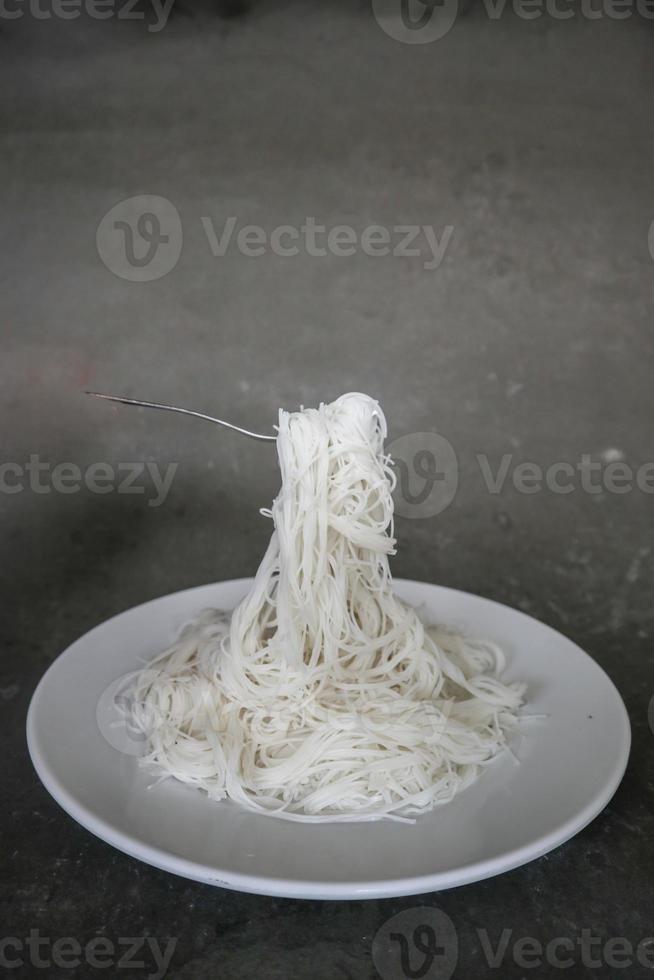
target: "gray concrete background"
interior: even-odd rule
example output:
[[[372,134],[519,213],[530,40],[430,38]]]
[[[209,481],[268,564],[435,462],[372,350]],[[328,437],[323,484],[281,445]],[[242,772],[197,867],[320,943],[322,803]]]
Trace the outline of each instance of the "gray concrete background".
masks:
[[[652,497],[642,493],[519,494],[509,483],[497,496],[486,491],[475,456],[484,452],[495,469],[506,452],[516,463],[622,459],[634,469],[654,458],[651,430],[654,268],[647,235],[654,216],[652,21],[501,17],[491,22],[480,5],[435,44],[402,44],[385,35],[363,3],[260,3],[246,16],[228,21],[185,0],[162,31],[152,34],[141,21],[0,20],[2,235],[2,458],[22,467],[33,453],[46,463],[179,463],[171,491],[161,507],[148,506],[146,495],[2,491],[1,725],[6,827],[1,888],[3,935],[26,936],[32,927],[49,936],[173,936],[179,940],[169,977],[375,977],[369,948],[375,931],[398,909],[427,904],[447,910],[460,933],[459,977],[499,976],[480,959],[474,928],[550,939],[589,930],[635,942],[651,933],[652,735],[646,714],[654,688],[651,654]],[[26,754],[23,730],[29,695],[48,664],[82,632],[115,612],[168,591],[253,573],[270,531],[257,508],[269,505],[278,483],[274,451],[191,420],[92,403],[79,392],[86,386],[186,404],[261,430],[274,422],[278,408],[314,404],[355,388],[380,398],[394,437],[436,429],[452,443],[459,462],[459,491],[448,510],[423,520],[398,519],[396,574],[464,588],[520,607],[569,634],[605,667],[625,697],[635,734],[628,777],[607,811],[576,839],[534,864],[489,882],[419,899],[337,905],[240,896],[175,879],[117,853],[74,825],[39,785]],[[314,217],[325,225],[420,224],[455,228],[443,262],[430,272],[421,257],[346,257],[212,255],[200,218],[209,216],[218,230],[229,215],[268,230]],[[109,271],[96,251],[96,228],[119,201],[142,194],[163,196],[180,212],[184,243],[176,266],[160,280],[132,283]],[[578,964],[575,976],[608,976],[610,971]],[[525,975],[513,962],[502,969],[502,979]],[[94,976],[88,967],[51,976]]]

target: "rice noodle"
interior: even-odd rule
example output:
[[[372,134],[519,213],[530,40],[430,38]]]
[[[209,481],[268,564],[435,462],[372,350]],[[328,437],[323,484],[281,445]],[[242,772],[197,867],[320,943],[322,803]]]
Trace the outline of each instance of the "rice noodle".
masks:
[[[447,801],[472,782],[505,745],[523,697],[524,685],[501,683],[497,676],[505,664],[502,652],[495,644],[462,636],[446,628],[424,625],[416,611],[394,595],[388,559],[394,552],[392,491],[396,482],[391,459],[383,453],[387,424],[378,403],[366,395],[351,393],[330,404],[290,414],[280,410],[277,445],[283,485],[269,512],[275,529],[250,591],[232,615],[209,609],[183,630],[178,640],[138,675],[133,693],[133,724],[148,737],[145,761],[181,781],[203,789],[214,800],[228,798],[250,810],[305,821],[412,817]]]

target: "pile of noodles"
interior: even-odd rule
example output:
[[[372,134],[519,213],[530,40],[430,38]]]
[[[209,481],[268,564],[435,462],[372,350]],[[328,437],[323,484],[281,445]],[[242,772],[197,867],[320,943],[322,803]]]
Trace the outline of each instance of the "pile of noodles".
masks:
[[[393,594],[388,558],[394,552],[392,491],[395,485],[391,459],[384,454],[385,418],[376,400],[352,392],[327,405],[294,413],[280,412],[277,445],[283,484],[270,512],[275,530],[248,595],[231,615],[208,609],[138,676],[133,693],[133,724],[148,737],[146,761],[165,774],[204,790],[214,800],[228,798],[250,810],[298,820],[372,819],[384,816],[411,817],[453,799],[505,745],[524,692],[523,685],[501,683],[497,676],[505,660],[496,645],[423,624],[416,611]]]

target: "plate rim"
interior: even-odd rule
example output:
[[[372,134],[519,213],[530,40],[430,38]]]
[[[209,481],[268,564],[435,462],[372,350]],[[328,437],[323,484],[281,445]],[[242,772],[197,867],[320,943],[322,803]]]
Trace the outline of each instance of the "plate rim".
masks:
[[[284,878],[227,871],[218,874],[206,865],[176,855],[126,834],[76,800],[74,796],[51,772],[40,748],[37,727],[39,701],[47,687],[49,677],[78,644],[88,641],[92,634],[120,617],[166,599],[219,586],[246,586],[253,581],[252,576],[207,583],[160,595],[125,609],[93,626],[70,644],[53,660],[40,679],[31,697],[26,719],[27,746],[33,767],[44,787],[61,808],[81,826],[100,839],[131,857],[157,868],[187,879],[232,890],[266,896],[313,900],[355,900],[396,897],[429,893],[460,886],[487,879],[530,863],[576,836],[605,809],[620,785],[628,764],[631,747],[631,724],[625,704],[614,682],[601,665],[573,640],[534,616],[499,601],[464,590],[414,579],[396,578],[393,584],[410,587],[424,586],[492,605],[539,625],[574,646],[603,677],[620,707],[623,725],[621,749],[614,769],[598,794],[580,811],[568,820],[534,842],[485,860],[477,860],[450,870],[403,878],[340,882]]]

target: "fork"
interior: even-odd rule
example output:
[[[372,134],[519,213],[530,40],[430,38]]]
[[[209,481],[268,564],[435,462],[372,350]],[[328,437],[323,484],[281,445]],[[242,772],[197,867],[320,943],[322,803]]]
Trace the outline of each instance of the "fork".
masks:
[[[196,417],[215,423],[238,432],[253,439],[261,441],[276,441],[277,436],[256,433],[224,420],[213,417],[206,414],[185,408],[142,400],[108,394],[87,390],[84,394],[97,398],[124,404],[169,411]]]

